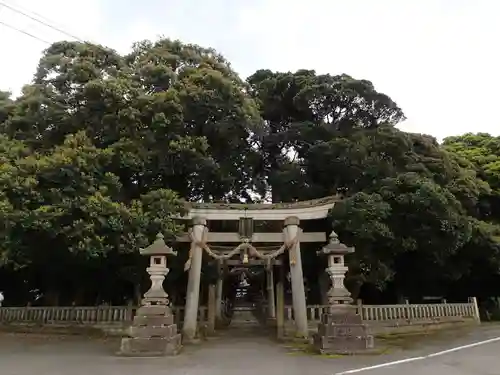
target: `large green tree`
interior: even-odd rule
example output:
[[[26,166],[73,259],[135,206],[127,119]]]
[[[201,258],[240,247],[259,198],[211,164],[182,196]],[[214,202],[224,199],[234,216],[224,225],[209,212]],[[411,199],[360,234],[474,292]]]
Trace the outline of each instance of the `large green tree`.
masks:
[[[136,269],[138,247],[145,245],[158,230],[173,236],[178,229],[170,219],[182,208],[179,199],[236,201],[249,199],[255,183],[254,173],[258,152],[255,146],[255,136],[259,134],[262,122],[255,101],[246,94],[247,86],[230,67],[228,62],[213,50],[166,39],[153,42],[145,41],[135,44],[130,54],[123,56],[108,48],[88,43],[61,42],[51,45],[43,54],[32,83],[25,86],[19,98],[11,99],[7,93],[0,93],[0,130],[3,137],[0,148],[8,152],[2,155],[0,193],[2,213],[2,260],[11,267],[34,270],[34,283],[46,290],[70,283],[67,277],[88,279],[91,273],[101,284],[107,280],[96,276],[108,271],[107,281],[117,277],[138,282]],[[68,266],[74,270],[71,274],[66,273]]]
[[[309,195],[314,196],[325,195],[325,190],[330,194],[336,192],[337,186],[330,184],[327,189],[316,189],[305,175],[305,166],[314,156],[310,157],[317,147],[322,147],[333,138],[343,138],[360,129],[376,129],[382,124],[395,124],[404,118],[403,112],[388,96],[377,91],[370,81],[355,79],[347,75],[317,75],[314,71],[300,70],[295,73],[283,73],[260,70],[248,78],[252,96],[257,100],[264,123],[264,127],[259,140],[259,146],[262,152],[259,171],[271,192],[273,201],[287,201],[304,198],[304,188],[310,189]]]
[[[351,280],[370,283],[382,290],[389,288],[397,295],[448,294],[454,284],[474,276],[458,265],[469,261],[464,250],[477,241],[491,245],[486,261],[497,266],[488,268],[490,276],[483,275],[486,279],[497,272],[499,260],[495,248],[494,231],[475,230],[489,225],[474,218],[480,216],[483,197],[493,190],[485,179],[480,178],[481,172],[452,149],[444,148],[432,137],[400,131],[394,127],[404,116],[398,106],[387,96],[376,91],[371,83],[344,75],[336,76],[317,76],[314,71],[299,71],[295,73],[276,73],[261,69],[248,79],[252,89],[251,93],[258,100],[265,126],[261,140],[262,158],[261,170],[272,191],[272,199],[277,201],[315,198],[338,193],[345,197],[344,201],[336,206],[331,215],[332,220],[342,239],[356,246],[358,250],[352,259]],[[484,239],[473,238],[472,233],[480,233]]]
[[[30,267],[50,290],[56,290],[63,280],[77,284],[77,280],[73,279],[78,269],[105,257],[109,253],[115,251],[126,253],[136,252],[139,247],[146,246],[157,232],[174,235],[178,230],[170,215],[182,212],[183,206],[174,192],[165,189],[153,190],[130,202],[122,202],[121,197],[122,186],[117,176],[110,172],[113,158],[113,149],[97,149],[82,131],[67,137],[63,144],[46,153],[30,152],[18,141],[1,138],[3,150],[9,150],[0,168],[0,197],[1,251],[3,263],[19,268]],[[73,272],[68,272],[68,268],[73,268]]]
[[[137,43],[129,55],[121,56],[112,50],[99,46],[74,42],[60,42],[49,47],[40,61],[33,85],[26,86],[2,126],[3,132],[13,138],[23,140],[36,149],[49,149],[62,143],[66,135],[83,130],[97,148],[115,148],[114,172],[124,187],[124,199],[134,199],[152,189],[171,188],[187,199],[222,200],[246,199],[253,182],[250,160],[256,152],[252,145],[252,137],[260,130],[260,117],[253,100],[244,94],[245,85],[231,69],[226,61],[212,50],[163,39],[154,43],[146,42]]]
[[[446,138],[443,143],[445,148],[459,157],[462,163],[466,164],[475,169],[478,177],[489,185],[490,189],[482,194],[479,208],[481,216],[487,220],[492,220],[498,223],[500,222],[500,137],[496,137],[483,133],[474,134],[469,133],[461,136],[455,136]]]
[[[430,136],[402,132],[395,127],[405,116],[397,104],[368,81],[345,75],[318,74],[314,71],[278,72],[260,69],[243,82],[223,57],[212,49],[162,38],[136,43],[128,55],[91,43],[57,42],[43,53],[32,82],[24,87],[19,98],[0,91],[0,252],[1,256],[0,281],[17,287],[41,289],[52,300],[97,300],[130,293],[124,285],[139,285],[143,274],[136,249],[150,242],[158,230],[171,237],[180,229],[172,219],[183,207],[181,200],[243,202],[267,199],[280,203],[338,194],[344,198],[331,212],[330,218],[343,241],[358,248],[351,258],[350,284],[356,295],[363,284],[374,286],[389,299],[403,295],[419,298],[424,294],[439,294],[462,298],[471,294],[487,296],[495,292],[480,285],[498,280],[500,260],[498,240],[500,210],[499,139],[483,134],[447,138],[443,146]],[[324,269],[316,257],[305,251],[304,263],[311,286]],[[170,283],[183,282],[182,267],[173,267]]]

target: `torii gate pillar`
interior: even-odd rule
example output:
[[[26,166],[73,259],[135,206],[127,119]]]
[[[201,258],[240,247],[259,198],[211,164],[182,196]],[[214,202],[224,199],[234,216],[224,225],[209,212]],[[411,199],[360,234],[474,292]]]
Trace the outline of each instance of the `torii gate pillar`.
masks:
[[[307,311],[305,293],[303,274],[300,247],[300,236],[301,230],[299,226],[300,221],[298,217],[286,217],[284,224],[285,228],[284,229],[285,239],[288,243],[294,241],[289,250],[290,269],[292,292],[294,319],[296,327],[296,335],[300,337],[307,338],[308,336],[308,330]]]
[[[200,280],[201,274],[203,249],[194,242],[191,249],[189,275],[187,289],[185,311],[183,327],[183,340],[188,342],[194,340],[196,335],[199,305]],[[206,219],[199,217],[195,217],[192,222],[193,226],[192,228],[194,241],[199,242],[203,241],[204,232],[206,229]]]

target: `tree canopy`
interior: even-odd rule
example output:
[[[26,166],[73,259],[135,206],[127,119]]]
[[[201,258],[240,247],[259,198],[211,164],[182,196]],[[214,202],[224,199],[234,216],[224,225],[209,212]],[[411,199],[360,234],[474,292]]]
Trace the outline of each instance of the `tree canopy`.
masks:
[[[100,45],[61,41],[44,50],[33,79],[16,99],[0,91],[0,283],[9,284],[23,299],[34,288],[59,300],[96,298],[97,285],[107,284],[111,290],[140,282],[138,248],[150,242],[159,230],[171,238],[182,229],[171,217],[183,211],[182,199],[190,201],[254,202],[259,201],[289,202],[339,194],[345,198],[331,210],[329,218],[343,242],[356,247],[349,274],[353,291],[363,294],[369,285],[387,298],[439,295],[454,298],[495,296],[495,283],[499,281],[500,253],[500,140],[487,134],[469,134],[447,138],[441,146],[432,136],[402,132],[395,127],[405,118],[403,111],[389,96],[378,91],[370,81],[345,75],[318,74],[314,71],[276,72],[261,68],[244,81],[216,50],[167,39],[137,42],[127,56]],[[315,262],[313,275],[323,273],[322,266]]]

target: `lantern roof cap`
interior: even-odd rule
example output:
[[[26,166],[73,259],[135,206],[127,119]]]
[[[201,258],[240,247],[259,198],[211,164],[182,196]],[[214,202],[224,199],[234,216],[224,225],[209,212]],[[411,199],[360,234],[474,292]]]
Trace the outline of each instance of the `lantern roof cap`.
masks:
[[[323,247],[320,251],[317,252],[318,255],[330,255],[337,254],[342,255],[347,254],[354,253],[355,249],[354,247],[349,247],[339,241],[337,234],[332,230],[329,236],[329,243]]]
[[[143,249],[142,247],[140,250],[140,254],[143,255],[147,255],[151,256],[156,255],[177,255],[177,252],[173,251],[173,249],[167,245],[166,244],[164,240],[164,237],[162,233],[158,233],[154,242],[147,247]]]

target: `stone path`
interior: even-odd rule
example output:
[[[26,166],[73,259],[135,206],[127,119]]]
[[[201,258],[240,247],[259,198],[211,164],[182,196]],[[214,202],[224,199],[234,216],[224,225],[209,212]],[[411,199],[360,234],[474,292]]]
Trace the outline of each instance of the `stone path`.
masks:
[[[24,335],[0,333],[0,375],[7,375],[131,375],[153,373],[157,375],[252,375],[260,373],[274,375],[330,375],[341,374],[346,371],[365,368],[386,362],[397,361],[406,358],[423,356],[450,348],[500,336],[500,328],[485,326],[463,334],[459,337],[443,336],[404,350],[376,356],[328,358],[293,352],[269,339],[249,334],[242,337],[234,331],[229,331],[221,338],[211,340],[198,346],[188,348],[183,354],[172,358],[117,358],[112,354],[118,347],[118,341],[65,336]],[[368,369],[357,373],[371,375],[393,374],[418,375],[496,375],[500,374],[500,341],[441,356],[377,369]]]

